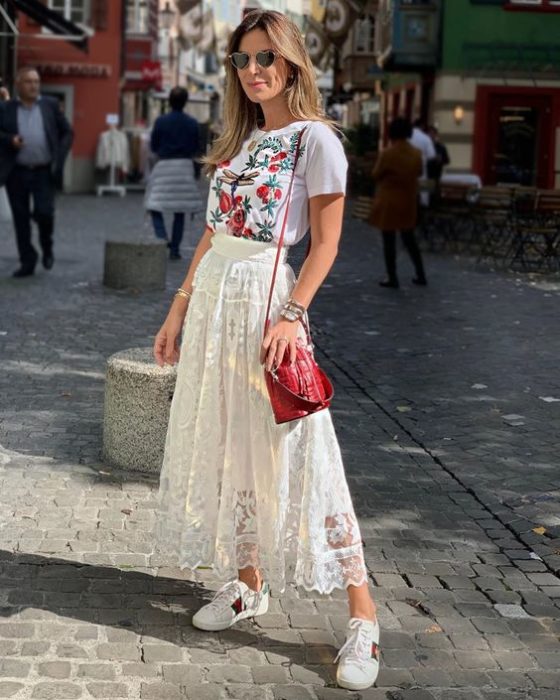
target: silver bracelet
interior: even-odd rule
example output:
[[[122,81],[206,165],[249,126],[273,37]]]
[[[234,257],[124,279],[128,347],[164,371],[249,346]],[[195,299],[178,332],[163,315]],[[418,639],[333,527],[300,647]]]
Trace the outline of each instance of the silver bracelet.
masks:
[[[280,312],[280,316],[289,321],[293,322],[299,320],[304,316],[304,312],[300,309],[295,308],[288,304],[286,304]]]
[[[295,307],[295,309],[301,310],[302,314],[306,312],[306,308],[292,297],[291,296],[286,304],[292,307]]]

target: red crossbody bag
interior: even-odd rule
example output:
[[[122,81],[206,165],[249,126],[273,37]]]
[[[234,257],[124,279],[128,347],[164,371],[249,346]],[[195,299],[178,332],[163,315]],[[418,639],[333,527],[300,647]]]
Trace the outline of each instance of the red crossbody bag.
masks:
[[[280,424],[301,418],[329,407],[334,394],[332,385],[328,377],[315,361],[309,328],[305,319],[301,319],[305,334],[305,342],[299,338],[296,344],[296,360],[292,366],[288,348],[285,353],[281,364],[270,371],[265,370],[265,379],[276,423]],[[300,133],[298,138],[284,215],[271,282],[266,313],[264,332],[265,337],[270,325],[270,316],[274,287],[283,244],[297,163],[299,159],[304,128]]]

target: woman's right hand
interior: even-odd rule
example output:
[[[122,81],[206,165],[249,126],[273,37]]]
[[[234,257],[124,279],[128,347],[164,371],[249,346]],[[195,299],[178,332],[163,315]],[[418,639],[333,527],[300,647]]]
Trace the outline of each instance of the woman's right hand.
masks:
[[[183,320],[182,315],[170,314],[166,319],[156,336],[154,341],[153,352],[156,363],[161,367],[167,364],[173,365],[177,363],[179,359],[180,349],[180,337]]]

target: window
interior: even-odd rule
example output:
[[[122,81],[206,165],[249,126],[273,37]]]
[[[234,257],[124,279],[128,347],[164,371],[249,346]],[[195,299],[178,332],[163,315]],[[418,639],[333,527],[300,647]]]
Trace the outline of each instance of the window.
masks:
[[[130,34],[145,34],[149,33],[149,15],[148,0],[126,0],[126,31]]]
[[[356,53],[368,53],[373,54],[375,50],[375,21],[372,15],[367,15],[356,21],[354,30],[355,42],[355,49]]]
[[[49,0],[49,7],[53,10],[58,12],[64,16],[64,18],[76,24],[88,25],[90,20],[90,0]]]

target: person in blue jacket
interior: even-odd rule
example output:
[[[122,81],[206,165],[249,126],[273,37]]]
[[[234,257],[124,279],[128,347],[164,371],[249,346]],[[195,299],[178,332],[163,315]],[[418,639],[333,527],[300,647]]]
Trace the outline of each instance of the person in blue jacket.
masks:
[[[155,234],[159,238],[167,240],[171,259],[181,259],[179,247],[183,237],[185,214],[200,209],[202,204],[197,184],[194,159],[200,152],[199,125],[196,119],[183,111],[188,100],[188,91],[182,87],[175,87],[170,91],[169,100],[171,110],[168,114],[158,117],[154,125],[151,136],[151,150],[158,159],[149,179],[146,196],[146,208],[150,212]],[[164,217],[164,213],[173,213],[171,241],[168,240]]]

